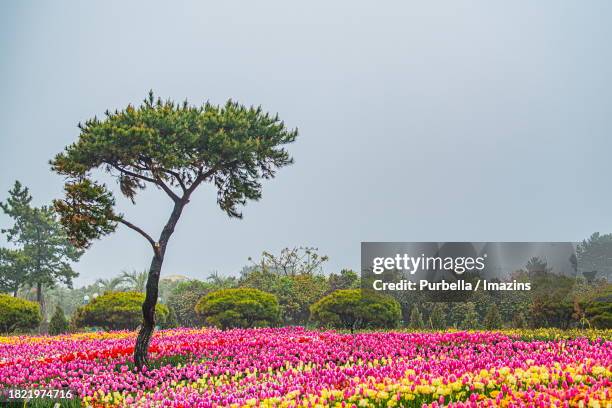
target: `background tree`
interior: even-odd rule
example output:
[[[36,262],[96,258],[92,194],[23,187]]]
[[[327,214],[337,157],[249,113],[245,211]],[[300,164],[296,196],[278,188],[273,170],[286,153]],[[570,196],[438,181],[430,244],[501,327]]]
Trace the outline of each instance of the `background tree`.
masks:
[[[266,251],[262,253],[260,261],[253,265],[264,271],[269,271],[284,276],[290,276],[314,274],[322,274],[322,266],[330,257],[318,254],[318,249],[313,247],[296,247],[292,248],[283,248],[278,256]]]
[[[195,307],[201,298],[213,291],[215,287],[210,283],[197,280],[191,280],[179,283],[170,294],[167,301],[168,306],[175,316],[178,325],[184,327],[200,327],[204,325],[204,319],[195,312]]]
[[[408,323],[408,327],[412,329],[422,329],[424,328],[424,324],[422,314],[419,310],[417,306],[415,306],[417,305],[413,306],[410,314],[410,318]]]
[[[607,281],[612,274],[612,234],[601,234],[597,232],[591,235],[588,239],[584,240],[577,246],[576,250],[577,266],[578,272],[587,276],[592,280],[596,278],[605,278]]]
[[[537,257],[533,257],[528,260],[525,269],[529,275],[544,274],[548,274],[552,272],[552,268],[548,265],[547,261],[541,258]]]
[[[217,289],[227,288],[233,288],[237,286],[237,281],[235,277],[231,276],[223,276],[218,273],[218,271],[212,271],[206,279],[209,283],[213,285],[213,287]]]
[[[161,278],[159,284],[159,293],[158,300],[163,303],[167,304],[169,298],[171,294],[180,283],[190,281],[186,276],[184,280],[178,280],[171,278],[167,277],[165,278]],[[146,283],[145,285],[145,291],[146,289]]]
[[[231,217],[241,217],[239,206],[261,197],[261,178],[273,178],[277,169],[293,162],[283,145],[294,141],[298,130],[289,130],[278,117],[264,113],[260,107],[246,107],[229,100],[223,107],[207,103],[201,106],[192,106],[154,98],[152,92],[140,107],[129,106],[122,111],[106,112],[104,119],[93,118],[79,125],[80,133],[78,141],[56,156],[51,163],[56,172],[67,177],[64,199],[55,201],[56,210],[62,215],[62,221],[76,245],[85,249],[91,241],[114,231],[119,223],[132,229],[144,237],[151,246],[153,254],[146,287],[146,296],[142,307],[143,324],[137,338],[134,357],[136,366],[140,368],[147,363],[148,348],[155,324],[154,311],[158,296],[158,282],[168,243],[182,214],[194,191],[203,183],[209,183],[217,187],[217,205]],[[157,240],[114,210],[115,199],[111,191],[91,177],[93,169],[101,169],[115,178],[123,195],[134,202],[138,192],[149,185],[161,189],[172,201],[172,210]]]
[[[496,303],[492,303],[489,308],[484,318],[483,322],[484,326],[487,330],[500,329],[502,328],[502,318]]]
[[[49,328],[49,334],[54,335],[62,334],[67,332],[69,328],[69,325],[64,313],[64,312],[60,306],[56,306],[55,311],[50,321]]]
[[[460,328],[466,330],[472,330],[481,328],[480,321],[480,317],[476,310],[475,304],[471,302],[466,302],[461,304],[462,314],[462,319],[460,324]]]
[[[241,278],[238,283],[240,287],[248,287],[255,288],[269,292],[277,296],[281,310],[281,319],[284,325],[306,325],[310,314],[310,306],[322,297],[324,294],[329,292],[328,280],[322,275],[318,273],[305,273],[291,274],[287,275],[283,272],[277,273],[268,269],[262,270],[256,266],[243,270]]]
[[[491,302],[497,302],[502,321],[506,325],[516,327],[515,324],[524,324],[520,327],[527,327],[525,316],[528,314],[531,306],[532,294],[527,291],[508,291],[504,293],[499,293],[492,292],[490,296]],[[530,282],[529,278],[525,276],[520,277],[520,273],[518,274],[511,275],[511,279],[515,279],[520,282]]]
[[[577,305],[580,309],[585,319],[587,320],[590,327],[605,329],[612,329],[612,284],[606,284],[608,283],[600,285],[594,290],[578,300]]]
[[[202,298],[197,304],[195,308],[196,312],[209,324],[223,329],[234,328],[246,328],[270,326],[274,325],[278,322],[280,310],[277,298],[272,294],[264,292],[260,290],[251,288],[237,288],[233,289],[224,289],[212,292]]]
[[[12,293],[15,298],[19,290],[27,281],[28,268],[27,257],[22,250],[18,250],[6,248],[0,248],[0,292]]]
[[[241,286],[257,288],[275,294],[278,298],[281,306],[282,316],[285,324],[294,325],[305,325],[309,318],[309,306],[329,291],[328,279],[324,276],[322,266],[329,258],[325,255],[320,255],[317,248],[300,246],[292,248],[283,248],[277,256],[264,250],[260,260],[256,262],[251,258],[252,265],[244,267],[241,273],[241,277],[238,283]]]
[[[79,275],[71,268],[71,263],[77,261],[83,253],[70,243],[61,225],[53,208],[45,206],[39,207],[30,206],[32,198],[27,188],[17,181],[9,192],[6,202],[0,203],[1,210],[15,221],[13,226],[1,231],[7,234],[8,241],[20,247],[20,264],[27,272],[27,283],[36,287],[37,302],[43,307],[43,288],[52,287],[59,281],[71,287],[73,278]]]
[[[514,328],[518,328],[522,329],[527,327],[527,321],[523,312],[518,312],[513,316],[512,323],[512,327]]]
[[[297,307],[291,313],[287,315],[288,324],[297,325],[306,325],[310,315],[310,306],[323,297],[324,294],[329,293],[329,288],[327,279],[323,276],[319,274],[299,274],[288,278],[290,282],[291,294]]]
[[[105,278],[107,279],[101,278],[95,281],[95,285],[99,288],[98,292],[102,294],[106,292],[112,292],[121,291],[125,289],[124,284],[124,278],[121,276],[110,278]]]
[[[148,272],[146,270],[141,272],[135,271],[130,272],[124,271],[121,273],[120,277],[129,290],[145,293],[146,289],[146,284],[148,276]]]
[[[572,321],[574,312],[574,295],[573,291],[576,280],[570,277],[551,273],[537,273],[529,273],[529,279],[532,284],[532,289],[530,292],[530,304],[528,314],[531,327],[556,327],[565,329],[569,327]]]
[[[367,292],[362,293],[361,289],[353,289],[349,290],[338,290],[324,297],[311,306],[311,320],[322,326],[349,329],[353,332],[357,328],[393,328],[397,326],[401,318],[401,311],[399,303],[393,297]]]
[[[433,329],[441,329],[446,328],[445,307],[444,303],[438,302],[434,304],[431,312],[429,320],[430,326]]]
[[[99,280],[91,284],[72,289],[62,285],[57,285],[54,287],[44,289],[44,297],[48,312],[54,311],[56,306],[60,306],[69,320],[76,310],[96,297],[110,291],[124,291],[123,286],[108,282],[121,282],[119,276],[116,277]],[[21,291],[19,296],[28,297],[30,294]],[[116,289],[110,290],[111,286]],[[53,316],[48,316],[49,320]],[[100,282],[106,282],[106,285]]]
[[[289,318],[298,312],[300,307],[295,295],[293,284],[289,276],[281,275],[266,269],[263,270],[256,266],[243,269],[241,278],[238,282],[238,287],[253,288],[268,292],[274,294],[278,299],[280,310],[280,314],[279,319],[285,324],[292,324],[288,322]]]
[[[342,269],[339,274],[334,273],[330,274],[328,281],[329,281],[329,287],[332,292],[336,290],[347,289],[354,289],[359,288],[360,284],[360,280],[357,273],[349,269]]]

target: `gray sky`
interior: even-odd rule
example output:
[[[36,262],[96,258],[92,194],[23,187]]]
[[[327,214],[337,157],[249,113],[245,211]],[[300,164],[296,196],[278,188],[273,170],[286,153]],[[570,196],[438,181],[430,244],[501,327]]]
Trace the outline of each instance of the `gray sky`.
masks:
[[[49,171],[48,160],[78,137],[76,124],[102,112],[141,101],[150,88],[163,98],[221,103],[230,97],[246,104],[260,104],[300,130],[298,141],[290,147],[296,164],[280,171],[277,178],[265,184],[262,201],[246,205],[243,220],[230,220],[216,206],[214,192],[210,186],[195,194],[170,244],[162,276],[177,273],[203,278],[213,270],[235,275],[252,255],[296,245],[315,246],[330,257],[328,273],[344,267],[359,268],[360,241],[569,241],[612,230],[611,149],[612,111],[612,1],[544,1],[372,2],[338,1],[278,2],[124,2],[47,2],[7,1],[0,3],[0,197],[2,201],[16,177],[29,187],[38,205],[61,195],[62,179]],[[133,231],[120,228],[115,234],[95,243],[75,268],[82,274],[76,283],[86,283],[127,270],[146,268],[150,258],[148,244]],[[157,235],[170,210],[170,201],[159,191],[145,193],[132,208],[122,200],[120,207],[131,219]],[[0,225],[9,221],[1,214]]]

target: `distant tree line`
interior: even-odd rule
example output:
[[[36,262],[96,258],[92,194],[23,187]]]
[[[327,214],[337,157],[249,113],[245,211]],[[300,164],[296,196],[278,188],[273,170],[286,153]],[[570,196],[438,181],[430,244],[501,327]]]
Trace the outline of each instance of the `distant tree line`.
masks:
[[[543,259],[534,258],[521,270],[514,272],[511,278],[520,281],[529,281],[537,289],[531,292],[518,291],[510,293],[476,292],[465,302],[441,301],[417,292],[400,292],[392,296],[364,295],[359,274],[349,269],[329,274],[323,272],[327,257],[311,247],[286,248],[276,254],[267,251],[244,267],[238,277],[227,277],[214,272],[205,279],[161,279],[159,283],[159,299],[163,306],[157,313],[159,327],[216,325],[223,328],[259,325],[290,325],[336,327],[349,329],[405,327],[412,329],[483,329],[537,327],[587,327],[612,328],[612,288],[608,281],[611,269],[612,234],[594,234],[578,245],[576,265],[582,265],[578,279],[555,274]],[[29,190],[17,181],[5,201],[0,202],[0,207],[13,223],[2,230],[10,246],[0,249],[0,292],[38,303],[38,313],[28,304],[23,313],[14,311],[22,307],[6,299],[0,304],[0,317],[9,316],[1,330],[20,331],[32,330],[42,322],[41,330],[53,333],[90,326],[110,329],[139,327],[140,321],[139,303],[146,289],[147,271],[124,271],[112,278],[102,279],[81,288],[72,289],[72,280],[78,275],[71,266],[82,254],[70,244],[52,208],[48,206],[34,207]],[[133,311],[104,325],[94,319],[93,305],[106,314],[107,308],[133,307]],[[120,306],[99,297],[116,293],[125,293],[111,298]],[[249,316],[247,310],[261,311],[261,316]]]
[[[350,269],[326,275],[311,266],[326,258],[316,256],[290,272],[272,267],[278,260],[246,266],[239,277],[224,277],[215,272],[205,280],[188,279],[180,280],[161,279],[160,284],[160,303],[155,310],[160,328],[215,326],[221,328],[299,325],[313,327],[338,328],[350,330],[376,328],[406,328],[414,330],[530,328],[545,327],[572,328],[612,328],[611,298],[612,286],[603,280],[573,279],[556,275],[549,270],[544,262],[532,260],[526,269],[514,273],[513,279],[528,279],[544,290],[533,293],[517,292],[498,297],[495,293],[477,292],[466,302],[435,302],[417,293],[389,296],[360,290],[360,276]],[[77,289],[68,289],[60,285],[46,290],[45,296],[54,309],[49,330],[52,334],[92,327],[111,330],[137,328],[141,321],[140,310],[143,293],[142,283],[146,272],[124,272],[115,278],[99,280],[91,285]],[[28,331],[42,319],[32,312],[33,301],[23,313],[24,322],[19,322],[20,311],[3,312],[0,301],[0,319],[3,313],[13,315],[4,326],[4,330]],[[280,257],[316,252],[315,248],[295,248],[282,251]],[[35,291],[20,291],[24,298],[36,299]],[[5,302],[13,297],[5,295]]]

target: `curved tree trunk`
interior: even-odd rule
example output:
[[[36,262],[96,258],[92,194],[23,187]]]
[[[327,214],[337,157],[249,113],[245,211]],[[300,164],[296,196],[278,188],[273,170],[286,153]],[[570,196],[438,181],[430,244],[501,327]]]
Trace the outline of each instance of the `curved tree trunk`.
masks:
[[[134,353],[134,359],[136,367],[140,370],[144,366],[148,365],[148,357],[147,359],[148,349],[155,326],[155,308],[158,297],[158,285],[163,259],[160,255],[155,255],[152,261],[148,275],[145,298],[142,306],[143,316],[143,320],[141,328],[137,337]]]
[[[167,244],[181,215],[182,211],[188,201],[185,197],[184,199],[176,202],[172,212],[164,228],[161,233],[159,241],[154,246],[154,255],[147,278],[145,298],[142,306],[143,316],[143,322],[136,341],[134,352],[134,360],[136,368],[140,371],[143,367],[148,365],[148,350],[155,326],[155,307],[157,303],[159,279]]]

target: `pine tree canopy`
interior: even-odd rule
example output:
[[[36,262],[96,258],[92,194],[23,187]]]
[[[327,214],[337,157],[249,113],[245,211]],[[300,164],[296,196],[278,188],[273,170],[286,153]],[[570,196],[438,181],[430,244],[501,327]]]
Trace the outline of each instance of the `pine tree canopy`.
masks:
[[[186,101],[181,104],[154,98],[152,91],[140,107],[129,105],[124,110],[111,112],[107,111],[102,119],[94,118],[79,125],[80,138],[51,161],[52,168],[60,174],[67,176],[64,199],[55,201],[55,207],[75,244],[86,248],[91,241],[114,231],[118,223],[122,223],[142,234],[152,245],[156,244],[149,236],[114,211],[115,197],[105,185],[93,179],[92,171],[98,169],[110,174],[118,182],[122,195],[134,202],[138,192],[151,184],[162,190],[176,203],[186,204],[191,194],[201,183],[210,182],[216,186],[218,206],[231,217],[242,217],[238,206],[261,197],[261,179],[272,178],[278,168],[292,163],[292,159],[282,145],[295,141],[297,130],[289,130],[277,116],[263,112],[261,107],[246,107],[230,100],[220,107],[206,102],[203,106],[191,106]]]

